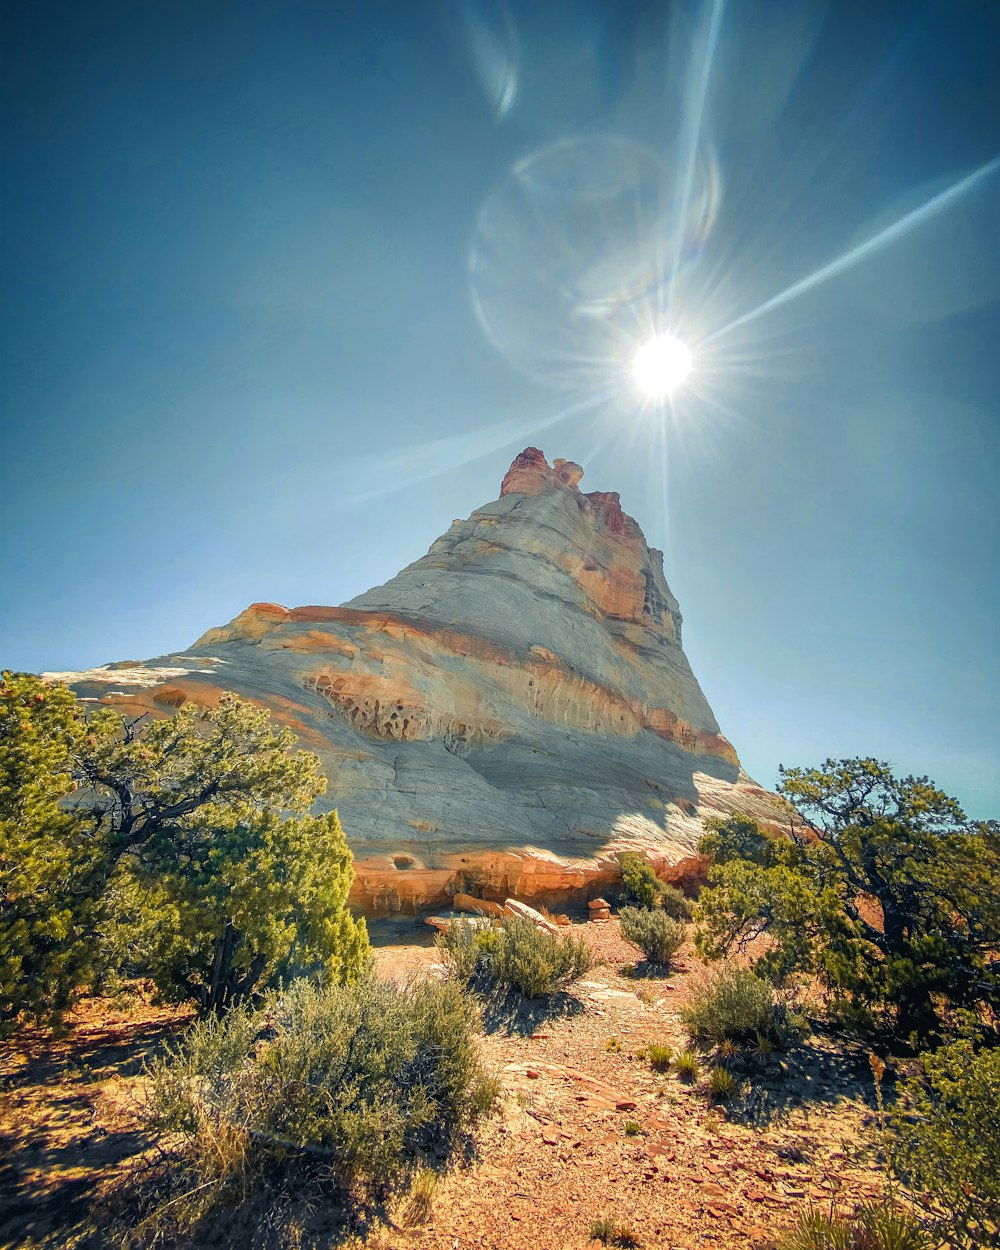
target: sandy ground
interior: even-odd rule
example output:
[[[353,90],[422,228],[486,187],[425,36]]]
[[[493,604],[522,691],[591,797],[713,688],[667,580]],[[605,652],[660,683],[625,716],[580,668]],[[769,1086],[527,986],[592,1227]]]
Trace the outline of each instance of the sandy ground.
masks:
[[[753,1247],[767,1244],[807,1204],[851,1206],[882,1191],[882,1175],[872,1156],[873,1090],[866,1054],[818,1036],[801,1048],[755,1067],[749,1091],[728,1106],[713,1106],[701,1080],[690,1085],[653,1069],[643,1050],[652,1041],[681,1050],[687,1041],[678,1013],[693,978],[703,972],[687,950],[669,975],[648,975],[613,922],[575,927],[591,943],[597,963],[585,980],[550,1004],[486,1005],[483,1053],[505,1088],[503,1111],[478,1133],[476,1155],[440,1180],[428,1220],[418,1227],[393,1226],[374,1231],[366,1243],[374,1248],[407,1247],[447,1250],[589,1246],[593,1222],[608,1218],[646,1248]],[[188,1014],[138,1003],[117,1010],[105,1000],[83,1003],[62,1041],[40,1030],[26,1030],[0,1054],[0,1247],[101,1245],[81,1235],[92,1198],[150,1143],[141,1129],[141,1070],[144,1062],[183,1028]],[[379,972],[400,981],[436,972],[437,956],[429,929],[372,926]]]

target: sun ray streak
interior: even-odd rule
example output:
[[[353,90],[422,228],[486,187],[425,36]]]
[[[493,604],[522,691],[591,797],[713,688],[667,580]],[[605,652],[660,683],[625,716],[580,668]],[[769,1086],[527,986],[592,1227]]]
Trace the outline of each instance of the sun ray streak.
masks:
[[[801,296],[854,267],[878,251],[898,241],[932,217],[948,208],[978,186],[1000,168],[1000,155],[956,182],[858,245],[785,289],[702,340],[699,346],[704,346]]]
[[[669,319],[672,308],[675,282],[680,266],[694,181],[697,159],[701,141],[708,90],[720,34],[724,9],[724,0],[713,0],[711,11],[694,81],[693,91],[686,112],[691,121],[686,129],[682,160],[683,172],[674,208],[675,216],[670,275],[667,290],[667,314]]]
[[[354,482],[381,478],[382,484],[371,489],[357,491],[349,495],[350,502],[355,505],[374,500],[464,466],[525,438],[531,438],[571,417],[579,417],[605,403],[620,391],[620,385],[616,384],[563,407],[541,420],[533,420],[516,425],[505,422],[402,449],[393,458],[370,456],[354,458],[347,463]]]

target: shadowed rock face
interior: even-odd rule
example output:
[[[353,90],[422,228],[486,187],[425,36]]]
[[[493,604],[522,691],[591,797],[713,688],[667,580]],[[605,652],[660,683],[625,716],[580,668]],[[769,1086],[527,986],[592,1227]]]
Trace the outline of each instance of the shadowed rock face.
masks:
[[[166,715],[187,699],[209,706],[227,689],[261,702],[320,756],[331,785],[320,807],[338,807],[357,861],[354,903],[370,913],[443,905],[457,891],[498,899],[513,895],[567,905],[613,887],[622,850],[642,849],[666,878],[688,871],[704,817],[741,809],[771,824],[780,819],[776,800],[745,776],[681,650],[681,615],[664,577],[661,553],[648,547],[637,523],[622,511],[617,493],[580,492],[581,467],[529,448],[516,458],[504,479],[500,498],[453,525],[424,556],[386,583],[337,608],[254,604],[228,625],[207,631],[188,651],[142,663],[126,662],[86,673],[56,674],[82,694],[133,711]]]

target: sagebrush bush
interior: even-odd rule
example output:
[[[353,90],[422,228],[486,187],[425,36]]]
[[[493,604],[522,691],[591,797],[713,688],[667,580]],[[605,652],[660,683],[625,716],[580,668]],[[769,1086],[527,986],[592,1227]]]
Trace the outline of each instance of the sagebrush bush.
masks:
[[[452,922],[445,931],[436,936],[435,942],[453,978],[462,985],[469,985],[475,980],[485,962],[485,939],[496,931],[492,922],[468,919]]]
[[[651,910],[635,907],[625,907],[620,909],[618,916],[623,937],[638,946],[650,962],[667,967],[683,943],[685,936],[685,926],[661,910]]]
[[[252,1201],[260,1187],[291,1196],[317,1185],[359,1202],[381,1199],[404,1187],[422,1153],[443,1153],[481,1117],[492,1109],[499,1095],[498,1083],[483,1070],[476,1047],[477,1010],[455,982],[426,982],[405,990],[370,978],[348,987],[299,981],[257,1010],[244,1006],[201,1022],[150,1068],[150,1125],[178,1143],[168,1167],[175,1183],[166,1188],[197,1195],[189,1204],[170,1201],[170,1221],[196,1223],[220,1207],[238,1207]],[[146,1215],[144,1238],[157,1222],[157,1210]]]
[[[585,974],[591,965],[589,950],[583,940],[571,934],[553,934],[536,926],[530,919],[514,916],[495,923],[483,924],[464,922],[453,923],[439,939],[439,945],[457,980],[486,987],[516,988],[528,998],[546,997]]]
[[[932,1242],[918,1221],[903,1209],[886,1202],[861,1207],[853,1217],[841,1216],[830,1210],[810,1207],[798,1219],[794,1227],[778,1243],[778,1250],[931,1250]]]
[[[681,1011],[681,1017],[693,1038],[702,1044],[743,1043],[756,1043],[764,1038],[774,1046],[786,1046],[798,1032],[799,1024],[778,999],[773,986],[755,975],[751,969],[733,965],[724,965],[700,983],[693,986],[687,1003]]]
[[[890,1122],[894,1163],[913,1190],[922,1194],[942,1236],[954,1247],[1000,1247],[1000,1049],[975,1049],[970,1041],[962,1040],[921,1056],[921,1071],[899,1083],[897,1104]]]
[[[693,906],[686,896],[676,887],[660,882],[660,895],[659,904],[667,915],[678,921],[686,922],[691,920],[693,915]]]

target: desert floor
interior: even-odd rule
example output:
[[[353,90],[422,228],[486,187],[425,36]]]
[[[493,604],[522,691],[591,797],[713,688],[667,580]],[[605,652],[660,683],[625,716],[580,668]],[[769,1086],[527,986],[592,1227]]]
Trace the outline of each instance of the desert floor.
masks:
[[[678,1012],[702,967],[687,949],[668,976],[648,972],[613,921],[575,927],[591,944],[597,963],[585,979],[553,1002],[486,1006],[484,1058],[503,1080],[504,1111],[479,1129],[474,1157],[455,1165],[440,1181],[427,1222],[408,1228],[403,1203],[391,1223],[370,1229],[365,1244],[373,1248],[412,1247],[447,1250],[589,1246],[594,1221],[609,1219],[644,1247],[765,1246],[807,1205],[850,1207],[883,1192],[872,1079],[866,1053],[818,1033],[793,1053],[757,1062],[749,1071],[750,1088],[728,1105],[713,1106],[700,1079],[691,1085],[653,1069],[642,1051],[651,1041],[682,1050],[687,1040]],[[74,1012],[69,1033],[59,1040],[42,1030],[24,1030],[0,1054],[0,1247],[101,1246],[103,1239],[91,1224],[92,1205],[151,1144],[142,1127],[143,1063],[181,1031],[189,1015],[182,1010],[91,999]],[[439,973],[430,929],[416,925],[382,926],[371,926],[379,970],[397,980]]]

